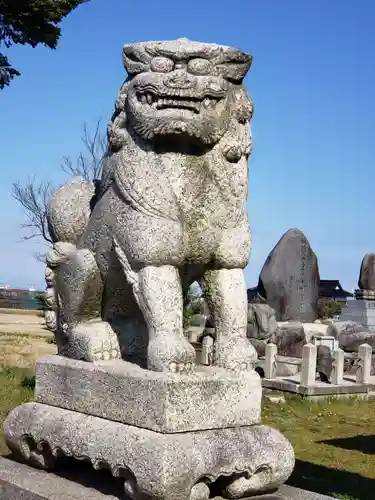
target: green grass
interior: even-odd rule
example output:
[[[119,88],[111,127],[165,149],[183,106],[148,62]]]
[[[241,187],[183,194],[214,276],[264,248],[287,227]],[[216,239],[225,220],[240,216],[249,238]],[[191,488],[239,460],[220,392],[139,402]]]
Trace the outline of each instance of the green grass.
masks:
[[[10,369],[4,369],[4,371],[0,372],[0,455],[6,455],[10,453],[4,441],[2,424],[9,412],[15,407],[33,399],[33,388],[32,386],[33,374],[28,370],[14,368]]]
[[[375,500],[375,402],[368,401],[348,400],[343,401],[329,400],[323,403],[311,403],[292,396],[283,405],[266,401],[263,407],[263,423],[279,429],[293,444],[296,456],[296,468],[288,484],[336,497],[341,500]],[[35,376],[30,370],[20,369],[6,369],[0,373],[0,455],[9,454],[2,435],[2,423],[12,408],[33,399],[33,390],[35,383]]]
[[[341,500],[374,500],[375,492],[375,401],[345,400],[328,400],[319,404],[307,401],[297,397],[289,397],[285,404],[265,403],[263,409],[263,423],[279,429],[290,441],[294,447],[296,458],[296,467],[289,484],[339,498]]]

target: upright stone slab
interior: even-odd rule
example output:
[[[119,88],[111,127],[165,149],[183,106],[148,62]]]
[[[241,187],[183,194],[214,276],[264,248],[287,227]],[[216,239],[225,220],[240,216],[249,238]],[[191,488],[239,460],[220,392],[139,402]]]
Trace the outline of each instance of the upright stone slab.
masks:
[[[259,276],[258,291],[276,312],[277,321],[298,321],[312,323],[317,319],[317,305],[320,279],[317,258],[304,234],[299,229],[289,229],[282,237],[267,258]]]
[[[355,289],[355,300],[351,300],[347,302],[347,307],[344,308],[340,317],[341,321],[351,321],[369,327],[375,327],[375,253],[367,253],[362,260],[358,283],[359,289]]]
[[[242,83],[251,63],[251,56],[229,47],[182,40],[140,43],[124,47],[123,58],[128,76],[119,92],[109,130],[109,146],[102,179],[93,199],[81,195],[81,183],[57,191],[47,212],[51,230],[59,239],[47,256],[49,295],[57,312],[56,335],[59,355],[41,359],[36,368],[36,402],[15,407],[4,422],[4,435],[10,449],[23,460],[36,467],[53,469],[64,456],[88,460],[95,469],[106,468],[123,481],[126,495],[134,500],[207,500],[216,494],[232,500],[274,492],[290,475],[294,466],[294,452],[289,442],[276,430],[260,424],[261,381],[254,369],[257,354],[247,338],[247,298],[243,270],[248,261],[251,241],[246,209],[247,183],[247,161],[252,147],[249,125],[253,107]],[[183,293],[196,279],[202,285],[216,328],[211,367],[196,367],[195,351],[183,334]]]
[[[359,277],[358,284],[360,290],[366,290],[375,291],[375,253],[367,253],[364,257],[361,264],[360,273]]]

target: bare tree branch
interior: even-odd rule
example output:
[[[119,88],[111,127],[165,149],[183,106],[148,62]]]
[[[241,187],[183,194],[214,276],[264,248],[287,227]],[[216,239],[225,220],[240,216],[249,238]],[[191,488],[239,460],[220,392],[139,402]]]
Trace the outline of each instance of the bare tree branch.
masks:
[[[15,200],[20,203],[24,211],[27,221],[21,226],[28,232],[21,240],[26,241],[38,237],[42,237],[49,246],[54,243],[52,236],[49,232],[46,213],[50,198],[54,191],[52,183],[48,181],[43,181],[38,183],[34,177],[25,184],[18,182],[13,183],[12,190],[12,195]],[[82,176],[86,181],[91,182],[101,178],[104,160],[107,148],[107,137],[101,130],[101,121],[98,119],[95,129],[94,134],[90,135],[87,125],[84,123],[82,142],[86,151],[87,157],[81,152],[74,164],[70,157],[64,157],[61,167],[63,171],[70,176]],[[43,255],[40,254],[36,256],[37,260],[43,260]]]
[[[87,181],[92,181],[96,179],[100,179],[102,172],[104,160],[107,148],[107,139],[105,134],[101,130],[101,121],[98,119],[93,136],[90,136],[86,122],[84,125],[84,133],[81,139],[87,153],[88,153],[88,157],[84,156],[84,154],[80,152],[75,164],[72,162],[71,158],[67,156],[63,158],[63,162],[61,167],[64,172],[71,176],[82,176]]]
[[[12,195],[14,199],[20,203],[28,220],[28,223],[21,224],[23,228],[28,229],[28,234],[21,238],[25,241],[37,237],[42,237],[48,244],[52,244],[53,242],[49,234],[46,213],[48,203],[53,191],[52,183],[43,181],[37,185],[35,178],[31,179],[23,186],[18,182],[13,183],[12,188]]]

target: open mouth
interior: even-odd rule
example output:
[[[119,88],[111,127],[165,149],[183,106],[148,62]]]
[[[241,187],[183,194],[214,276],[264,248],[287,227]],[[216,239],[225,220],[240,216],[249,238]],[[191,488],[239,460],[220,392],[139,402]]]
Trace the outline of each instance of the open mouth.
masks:
[[[141,104],[150,106],[157,110],[168,109],[183,109],[191,111],[196,114],[200,113],[202,108],[206,109],[213,108],[221,99],[211,96],[206,96],[200,99],[191,97],[173,96],[158,96],[151,92],[148,91],[144,93],[140,92],[137,93],[137,99]]]

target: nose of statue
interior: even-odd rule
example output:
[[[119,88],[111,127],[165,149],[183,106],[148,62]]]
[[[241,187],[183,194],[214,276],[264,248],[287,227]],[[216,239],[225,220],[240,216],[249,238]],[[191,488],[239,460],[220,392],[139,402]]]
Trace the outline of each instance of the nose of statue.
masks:
[[[187,89],[191,88],[195,86],[195,82],[193,78],[184,70],[177,70],[168,74],[164,79],[164,85],[167,87],[172,88]]]

